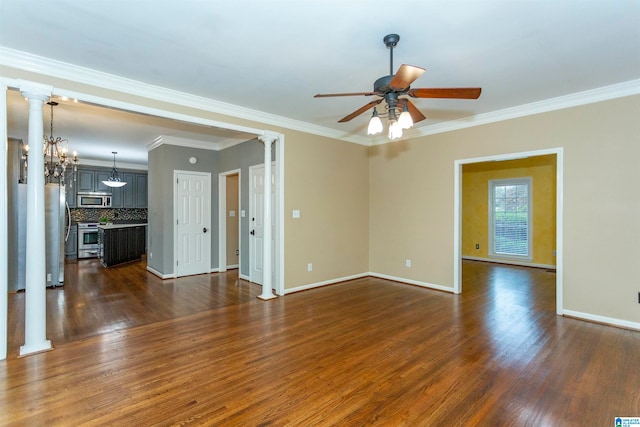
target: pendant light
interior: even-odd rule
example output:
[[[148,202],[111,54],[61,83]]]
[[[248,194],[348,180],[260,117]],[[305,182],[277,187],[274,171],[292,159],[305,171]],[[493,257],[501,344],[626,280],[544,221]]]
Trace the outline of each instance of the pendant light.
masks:
[[[109,187],[121,187],[127,184],[126,182],[122,181],[118,173],[115,163],[115,156],[118,152],[112,152],[114,156],[114,162],[110,177],[106,180],[102,181],[103,184]]]

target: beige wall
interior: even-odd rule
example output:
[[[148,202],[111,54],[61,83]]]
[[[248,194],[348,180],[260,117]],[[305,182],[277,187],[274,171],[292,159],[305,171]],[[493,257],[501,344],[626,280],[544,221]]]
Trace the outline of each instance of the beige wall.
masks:
[[[618,99],[425,137],[371,149],[370,182],[370,265],[371,271],[447,286],[453,286],[453,220],[454,160],[559,147],[564,147],[564,309],[634,322],[640,322],[640,307],[638,303],[640,260],[640,199],[638,195],[640,146],[640,95]],[[408,269],[404,265],[403,258],[412,258],[414,266]]]
[[[368,148],[323,137],[311,135],[200,110],[11,69],[0,66],[0,76],[28,79],[60,88],[165,110],[263,129],[271,129],[285,134],[285,287],[289,289],[358,274],[368,271],[445,286],[453,285],[453,181],[455,160],[557,147],[564,147],[564,306],[568,310],[640,323],[640,306],[637,301],[640,251],[637,239],[640,234],[640,202],[638,196],[640,145],[640,96],[629,97]],[[291,209],[301,209],[301,219],[291,219]],[[412,259],[412,268],[405,267],[405,259]],[[313,263],[313,272],[307,272],[307,263]]]
[[[240,215],[239,208],[239,175],[235,174],[226,176],[226,250],[227,266],[239,266],[239,219]]]
[[[556,238],[556,155],[545,155],[513,160],[474,163],[462,165],[462,243],[461,248],[462,256],[484,259],[488,259],[489,233],[489,182],[493,180],[530,177],[532,181],[531,231],[532,253],[530,262],[535,265],[552,266],[556,264],[554,253]]]
[[[368,235],[369,199],[367,147],[297,132],[287,132],[285,146],[285,251],[286,289],[368,272]],[[293,209],[300,210],[301,216],[298,220],[291,217]],[[313,271],[307,272],[307,263],[313,263]]]

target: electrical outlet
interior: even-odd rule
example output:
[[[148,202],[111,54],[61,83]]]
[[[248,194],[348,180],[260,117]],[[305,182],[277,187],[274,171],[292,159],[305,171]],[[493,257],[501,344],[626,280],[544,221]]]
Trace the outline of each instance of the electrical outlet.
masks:
[[[411,261],[410,259],[406,259],[405,262],[405,266],[407,267],[411,267]]]
[[[480,245],[476,243],[475,245],[475,249],[478,250],[480,247]]]
[[[313,270],[313,266],[312,263],[308,263],[307,268],[308,272],[311,272]]]

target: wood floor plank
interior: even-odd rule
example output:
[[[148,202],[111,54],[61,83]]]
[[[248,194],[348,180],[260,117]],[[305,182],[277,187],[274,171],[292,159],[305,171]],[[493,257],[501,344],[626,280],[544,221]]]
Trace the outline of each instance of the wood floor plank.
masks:
[[[47,290],[48,336],[56,346],[54,351],[17,359],[21,336],[21,293],[10,297],[11,356],[0,364],[0,425],[318,425],[497,426],[556,426],[611,425],[614,417],[640,415],[639,378],[640,333],[556,316],[554,272],[465,261],[463,268],[463,294],[456,295],[374,278],[365,278],[294,294],[265,302],[256,298],[261,288],[237,279],[237,271],[162,281],[145,272],[143,266],[134,264],[105,270],[89,262],[81,262],[68,272],[64,289]]]

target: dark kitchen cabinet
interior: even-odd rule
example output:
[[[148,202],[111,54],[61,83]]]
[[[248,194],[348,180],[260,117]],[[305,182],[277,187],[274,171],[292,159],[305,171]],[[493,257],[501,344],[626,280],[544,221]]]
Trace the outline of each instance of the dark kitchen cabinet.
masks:
[[[77,192],[95,192],[110,193],[112,192],[112,188],[105,185],[102,181],[107,181],[110,175],[110,171],[102,170],[79,169],[77,179]]]
[[[127,262],[139,260],[145,252],[146,234],[146,226],[129,226],[127,227],[119,227],[115,228],[99,229],[100,251],[100,260],[103,265],[107,267]]]
[[[135,208],[147,208],[148,204],[147,200],[148,194],[148,179],[146,174],[137,174],[135,177]]]
[[[76,259],[77,257],[78,234],[77,229],[77,225],[71,225],[69,232],[68,237],[65,243],[65,258],[72,259]]]
[[[74,181],[72,177],[67,182],[65,186],[65,193],[66,201],[70,209],[71,208],[75,208],[77,201],[77,192],[78,180]]]
[[[147,208],[147,173],[120,173],[120,177],[128,184],[122,187],[112,189],[112,206],[115,208]]]
[[[95,172],[92,170],[78,170],[77,179],[77,192],[91,192],[95,191]]]

